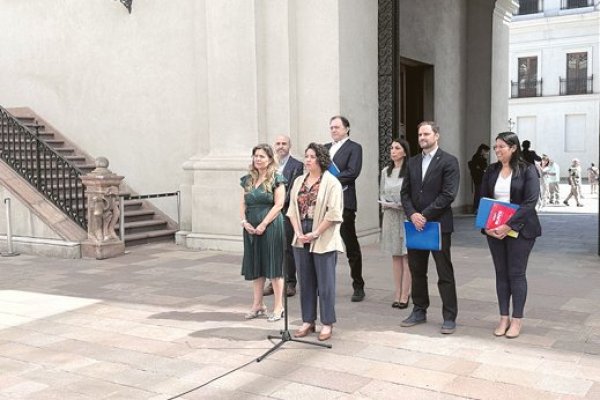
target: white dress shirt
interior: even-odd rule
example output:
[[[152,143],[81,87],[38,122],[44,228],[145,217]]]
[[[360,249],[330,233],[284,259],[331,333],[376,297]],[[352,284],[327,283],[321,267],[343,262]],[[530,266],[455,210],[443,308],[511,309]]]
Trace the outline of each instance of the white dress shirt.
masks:
[[[423,181],[429,166],[439,147],[436,147],[435,149],[428,153],[424,152],[422,154],[422,179]]]
[[[346,138],[340,140],[336,142],[333,142],[331,147],[329,151],[330,155],[330,158],[333,159],[333,158],[337,152],[341,147],[349,138],[349,136],[344,137]]]

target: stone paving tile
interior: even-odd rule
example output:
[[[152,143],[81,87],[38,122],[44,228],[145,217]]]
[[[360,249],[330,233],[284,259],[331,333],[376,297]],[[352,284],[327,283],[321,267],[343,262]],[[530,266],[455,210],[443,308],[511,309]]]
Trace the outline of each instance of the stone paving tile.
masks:
[[[310,366],[299,368],[284,376],[286,380],[298,383],[303,383],[309,381],[313,385],[323,388],[339,392],[352,393],[360,390],[360,388],[368,384],[372,379],[356,375],[348,374],[321,368],[317,368]]]
[[[341,398],[341,399],[364,398],[383,400],[398,400],[399,398],[408,399],[431,400],[457,400],[468,399],[465,397],[457,396],[440,392],[407,386],[379,380],[372,380],[370,383],[364,386],[357,392],[356,397],[350,396]]]
[[[392,294],[390,261],[376,245],[363,247],[367,297],[363,303],[350,303],[351,289],[346,259],[341,259],[338,267],[337,322],[330,350],[290,342],[258,364],[254,360],[278,342],[265,340],[268,334],[276,335],[282,324],[269,324],[263,319],[245,321],[243,317],[251,298],[251,285],[239,276],[241,254],[191,251],[165,243],[129,249],[127,254],[111,260],[58,260],[29,256],[0,260],[0,399],[139,399],[163,400],[201,385],[207,385],[180,398],[189,399],[284,399],[295,398],[386,399],[392,396],[417,399],[506,398],[575,399],[600,397],[600,313],[595,307],[600,300],[600,270],[595,245],[597,225],[589,225],[589,215],[541,215],[545,235],[537,241],[528,271],[530,289],[523,335],[511,341],[491,335],[497,320],[493,269],[484,238],[472,229],[473,217],[457,217],[453,251],[459,299],[458,331],[450,337],[440,336],[441,306],[437,292],[435,268],[430,264],[431,306],[427,324],[408,329],[399,328],[399,322],[410,312],[390,309]],[[290,327],[293,331],[300,323],[298,297],[289,298]],[[11,387],[18,389],[20,398],[2,391]],[[574,224],[580,231],[575,234],[563,231]],[[243,369],[228,373],[247,363]]]
[[[499,382],[537,389],[543,391],[580,396],[584,396],[594,383],[584,379],[571,378],[552,374],[548,374],[520,369],[518,364],[510,368],[487,365],[482,365],[473,372],[472,377],[494,382]]]

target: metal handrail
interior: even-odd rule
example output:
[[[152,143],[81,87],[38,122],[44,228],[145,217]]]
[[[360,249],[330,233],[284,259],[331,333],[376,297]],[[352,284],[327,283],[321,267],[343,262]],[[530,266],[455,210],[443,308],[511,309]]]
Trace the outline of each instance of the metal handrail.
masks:
[[[55,205],[65,213],[82,228],[87,230],[87,205],[85,199],[84,186],[80,179],[84,172],[70,161],[65,158],[38,136],[39,132],[32,130],[0,106],[0,157],[18,173]]]

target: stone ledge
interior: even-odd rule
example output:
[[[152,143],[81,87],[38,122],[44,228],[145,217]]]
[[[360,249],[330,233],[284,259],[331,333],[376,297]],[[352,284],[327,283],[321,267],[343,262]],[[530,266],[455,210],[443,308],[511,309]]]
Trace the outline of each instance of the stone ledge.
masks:
[[[81,258],[81,246],[80,242],[67,241],[45,238],[39,238],[14,236],[12,237],[13,245],[13,251],[18,253],[35,254],[52,257],[70,259],[76,259]],[[0,235],[0,252],[4,253],[8,251],[7,236],[5,235]]]

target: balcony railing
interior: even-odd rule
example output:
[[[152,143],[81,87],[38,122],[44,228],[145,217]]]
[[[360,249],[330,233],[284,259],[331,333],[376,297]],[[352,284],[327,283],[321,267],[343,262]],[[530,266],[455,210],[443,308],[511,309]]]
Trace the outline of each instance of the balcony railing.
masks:
[[[560,85],[560,95],[570,95],[589,94],[593,93],[593,75],[587,78],[565,79],[559,77]]]
[[[561,4],[560,8],[564,10],[565,9],[573,9],[585,7],[589,7],[593,6],[593,0],[561,0]]]
[[[519,0],[519,9],[515,15],[522,15],[535,14],[543,11],[543,0]]]
[[[537,97],[542,97],[543,93],[542,89],[543,83],[542,79],[538,80],[525,80],[518,82],[511,81],[511,98]]]

